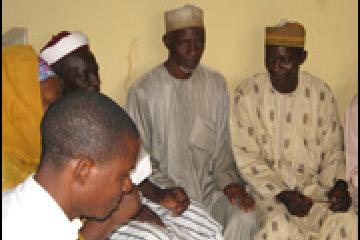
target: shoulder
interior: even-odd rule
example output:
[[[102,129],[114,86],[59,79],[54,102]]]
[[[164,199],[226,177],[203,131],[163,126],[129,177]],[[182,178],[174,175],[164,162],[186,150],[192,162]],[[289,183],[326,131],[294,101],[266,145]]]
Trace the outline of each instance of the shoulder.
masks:
[[[163,74],[163,70],[165,68],[160,64],[141,76],[141,77],[137,79],[131,87],[132,88],[134,89],[145,88],[149,87],[157,83],[160,79]]]
[[[128,94],[130,98],[134,95],[142,96],[144,97],[150,95],[161,87],[166,81],[164,81],[164,68],[162,65],[158,65],[148,72],[143,75],[134,82],[129,89]]]
[[[303,70],[300,74],[301,79],[303,82],[304,87],[310,89],[316,96],[320,102],[327,102],[333,104],[337,103],[336,102],[334,95],[330,87],[325,81],[314,75]]]
[[[332,93],[331,89],[327,83],[323,80],[316,76],[310,73],[305,71],[301,71],[300,74],[301,79],[304,83],[305,85],[310,86],[311,86],[312,89],[316,91],[326,91]]]
[[[358,108],[358,94],[356,94],[352,99],[350,104],[350,108]]]
[[[268,79],[268,76],[266,72],[259,72],[245,79],[235,87],[235,94],[239,94],[243,96],[249,95],[255,92],[260,92],[263,87],[266,79]]]
[[[225,81],[225,78],[224,77],[219,71],[215,70],[215,69],[203,64],[199,64],[198,69],[200,71],[201,71],[209,76],[213,77],[214,79],[218,79],[220,81]]]
[[[218,71],[206,65],[200,64],[196,70],[196,74],[199,76],[201,83],[209,85],[211,87],[215,88],[219,90],[226,90],[227,92],[227,83],[225,77]]]
[[[223,82],[221,83],[226,83],[225,77],[218,71],[206,65],[202,64],[200,64],[197,69],[197,71],[201,74],[203,74],[207,76],[210,80],[214,81]]]
[[[2,215],[3,227],[5,223],[6,224],[12,225],[16,219],[21,218],[22,213],[21,215],[22,210],[21,209],[21,205],[19,201],[19,196],[20,198],[18,191],[19,186],[2,192]]]

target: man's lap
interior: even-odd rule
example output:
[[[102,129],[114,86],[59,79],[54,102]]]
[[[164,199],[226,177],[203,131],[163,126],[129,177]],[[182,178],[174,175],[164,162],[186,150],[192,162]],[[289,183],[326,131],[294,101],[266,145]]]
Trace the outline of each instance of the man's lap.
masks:
[[[257,224],[256,219],[256,215],[255,211],[252,211],[246,212],[238,207],[238,205],[232,205],[228,199],[224,194],[223,196],[219,197],[215,203],[211,206],[211,215],[224,226],[226,226],[229,221],[235,221],[243,223],[248,226],[251,227]]]
[[[164,228],[146,223],[142,223],[135,221],[131,221],[126,225],[121,227],[112,235],[111,239],[121,240],[122,239],[196,239],[210,239],[219,240],[223,239],[222,234],[222,226],[214,220],[208,213],[195,203],[192,201],[188,208],[181,216],[175,217],[171,216],[171,212],[161,206],[150,201],[143,197],[142,202],[160,216],[166,227]]]

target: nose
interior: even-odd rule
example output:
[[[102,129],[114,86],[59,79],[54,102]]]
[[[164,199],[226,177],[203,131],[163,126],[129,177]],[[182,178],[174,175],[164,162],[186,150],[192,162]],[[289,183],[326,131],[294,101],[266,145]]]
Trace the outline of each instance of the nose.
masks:
[[[280,70],[281,66],[280,65],[280,61],[276,59],[274,65],[274,71],[277,72]]]
[[[98,89],[100,88],[100,84],[101,84],[99,77],[97,73],[91,73],[90,76],[90,82],[91,86],[96,87]]]
[[[196,56],[198,54],[199,50],[196,45],[195,41],[190,41],[189,43],[188,50],[188,54],[191,56]]]

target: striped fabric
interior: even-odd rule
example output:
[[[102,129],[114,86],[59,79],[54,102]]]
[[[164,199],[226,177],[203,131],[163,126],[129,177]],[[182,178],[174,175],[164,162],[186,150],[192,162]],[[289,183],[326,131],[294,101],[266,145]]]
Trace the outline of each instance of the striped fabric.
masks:
[[[166,226],[166,228],[163,228],[147,223],[135,221],[131,221],[126,225],[122,226],[116,230],[110,238],[112,240],[121,240],[125,239],[132,240],[143,240],[141,239],[152,240],[203,240],[207,239],[214,240],[223,240],[222,231],[222,226],[207,214],[203,209],[196,205],[196,203],[192,201],[187,210],[180,216],[176,217],[172,217],[171,212],[161,206],[150,201],[143,197],[142,202],[158,214]]]

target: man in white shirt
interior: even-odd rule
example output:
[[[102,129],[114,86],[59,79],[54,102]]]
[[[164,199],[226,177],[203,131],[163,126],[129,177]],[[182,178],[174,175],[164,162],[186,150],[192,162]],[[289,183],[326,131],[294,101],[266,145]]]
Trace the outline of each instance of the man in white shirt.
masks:
[[[79,230],[81,226],[80,217],[90,217],[98,219],[108,219],[100,227],[111,233],[112,228],[123,222],[117,209],[118,203],[122,201],[124,194],[133,188],[128,174],[134,167],[140,148],[139,134],[134,124],[124,110],[109,98],[102,94],[91,92],[80,91],[65,95],[52,104],[44,116],[41,124],[42,136],[42,153],[40,163],[36,172],[15,188],[2,193],[2,239],[77,239]]]

